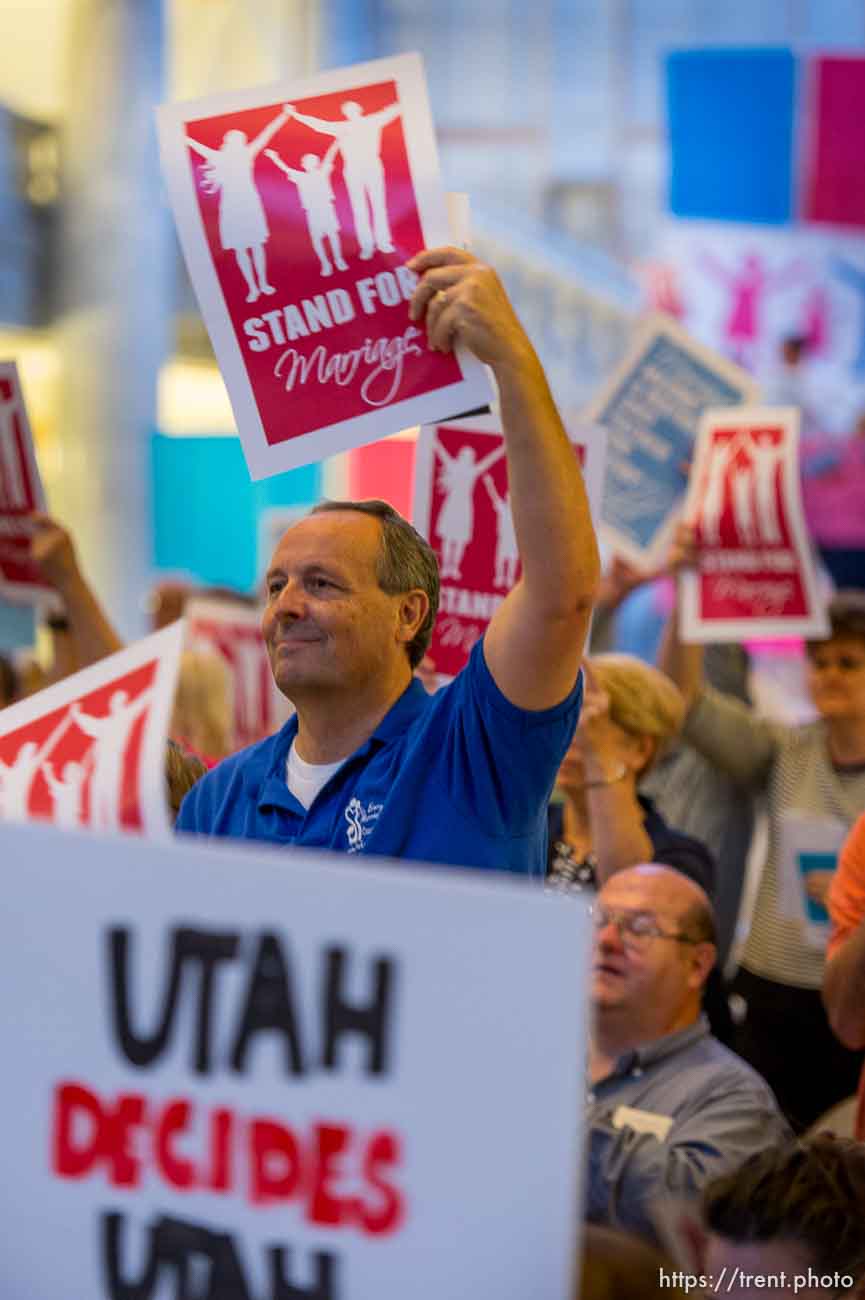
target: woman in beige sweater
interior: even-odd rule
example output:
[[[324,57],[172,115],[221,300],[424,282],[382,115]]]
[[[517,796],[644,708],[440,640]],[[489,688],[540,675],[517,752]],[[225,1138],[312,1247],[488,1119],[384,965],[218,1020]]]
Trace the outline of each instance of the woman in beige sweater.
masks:
[[[829,1107],[855,1091],[861,1055],[843,1048],[831,1032],[820,995],[825,963],[825,939],[786,907],[782,872],[806,826],[809,845],[824,834],[827,848],[839,841],[865,807],[865,591],[836,594],[829,607],[830,638],[808,645],[808,684],[818,718],[813,724],[791,727],[757,717],[747,706],[708,687],[703,680],[703,647],[679,641],[677,609],[670,619],[660,653],[660,666],[682,690],[688,710],[683,730],[684,738],[724,771],[765,798],[769,827],[768,851],[759,886],[753,918],[735,985],[748,1007],[734,1047],[765,1076],[795,1128],[803,1131]],[[671,568],[693,563],[693,531],[685,524],[678,531]],[[809,894],[817,901],[825,901],[829,872],[820,872],[810,881]]]

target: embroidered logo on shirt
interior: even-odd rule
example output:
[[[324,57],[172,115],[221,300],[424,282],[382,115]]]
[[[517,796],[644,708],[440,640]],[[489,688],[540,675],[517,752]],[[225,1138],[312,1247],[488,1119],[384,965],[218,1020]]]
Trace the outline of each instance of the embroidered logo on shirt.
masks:
[[[344,813],[347,824],[348,853],[354,853],[361,852],[383,809],[383,805],[379,803],[369,802],[365,809],[359,799],[353,797],[346,807]]]

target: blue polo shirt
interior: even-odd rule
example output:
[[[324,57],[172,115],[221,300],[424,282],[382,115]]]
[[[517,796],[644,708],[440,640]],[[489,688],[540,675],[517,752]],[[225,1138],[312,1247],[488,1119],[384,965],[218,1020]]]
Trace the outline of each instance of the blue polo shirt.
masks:
[[[306,811],[288,789],[285,763],[299,724],[294,716],[276,734],[224,760],[193,787],[184,800],[177,823],[178,831],[257,840],[543,876],[546,869],[546,808],[556,774],[575,730],[582,696],[581,675],[569,696],[555,708],[538,712],[519,709],[506,699],[491,676],[479,641],[462,673],[433,696],[415,678],[368,739],[332,776]]]

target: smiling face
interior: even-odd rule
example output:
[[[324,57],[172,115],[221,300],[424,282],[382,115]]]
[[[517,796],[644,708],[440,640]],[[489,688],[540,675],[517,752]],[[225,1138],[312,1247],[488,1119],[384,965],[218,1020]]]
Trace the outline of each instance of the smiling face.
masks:
[[[622,1018],[633,1028],[635,1041],[648,1041],[694,1019],[699,1011],[700,992],[714,960],[715,950],[709,942],[687,943],[672,937],[624,935],[611,921],[596,928],[592,972],[592,1000],[596,1015]],[[697,938],[688,914],[695,903],[706,902],[702,889],[673,869],[649,865],[617,872],[606,882],[598,897],[599,915],[647,917],[665,936],[685,934]]]
[[[812,647],[808,661],[808,684],[815,706],[825,720],[859,720],[865,729],[865,641],[854,637],[838,637]]]
[[[275,679],[280,690],[296,703],[306,693],[365,689],[373,678],[388,681],[410,676],[406,647],[405,596],[386,594],[378,584],[377,563],[381,541],[381,524],[374,518],[351,510],[310,515],[293,526],[282,538],[274,554],[267,578],[267,603],[262,619],[262,630]]]

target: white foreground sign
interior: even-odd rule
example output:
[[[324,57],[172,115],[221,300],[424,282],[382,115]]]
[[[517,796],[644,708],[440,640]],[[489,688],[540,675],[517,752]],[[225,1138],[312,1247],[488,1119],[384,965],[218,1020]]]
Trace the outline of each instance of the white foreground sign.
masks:
[[[511,880],[483,881],[468,873],[410,869],[384,862],[373,870],[303,850],[249,851],[220,843],[159,844],[28,825],[0,827],[4,883],[0,977],[3,982],[4,1103],[1,1295],[29,1300],[227,1297],[237,1300],[385,1300],[570,1299],[579,1219],[589,925],[587,904]]]

